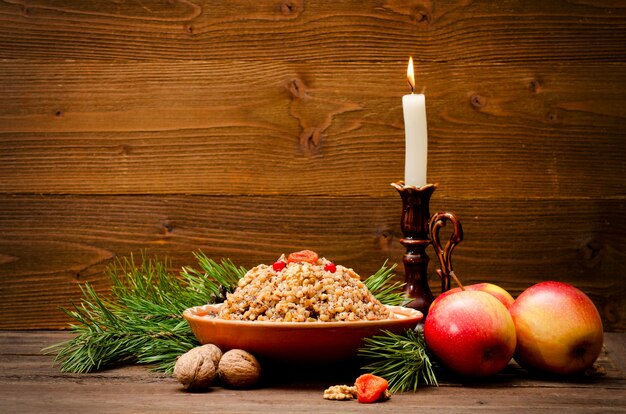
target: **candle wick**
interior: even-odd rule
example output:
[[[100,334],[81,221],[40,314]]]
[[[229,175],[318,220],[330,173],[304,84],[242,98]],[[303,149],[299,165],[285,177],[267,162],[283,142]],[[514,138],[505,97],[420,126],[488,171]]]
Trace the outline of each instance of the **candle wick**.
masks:
[[[415,90],[415,88],[413,84],[412,84],[410,80],[406,81],[408,82],[411,88],[411,94],[414,94]]]

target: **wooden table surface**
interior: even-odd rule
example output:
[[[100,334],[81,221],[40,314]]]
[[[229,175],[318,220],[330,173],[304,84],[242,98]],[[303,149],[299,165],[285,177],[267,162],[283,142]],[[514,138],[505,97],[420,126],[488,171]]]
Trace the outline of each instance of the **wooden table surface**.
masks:
[[[431,409],[446,413],[478,411],[499,412],[589,412],[626,412],[626,333],[608,333],[605,337],[605,349],[597,363],[605,374],[571,379],[567,381],[533,377],[512,364],[501,374],[487,382],[467,384],[444,381],[437,387],[424,387],[413,393],[394,394],[388,402],[368,405],[352,401],[328,401],[321,398],[325,386],[346,382],[356,374],[347,370],[331,370],[313,375],[284,368],[289,375],[273,375],[259,388],[252,390],[232,390],[216,387],[205,393],[185,393],[175,380],[165,375],[152,372],[141,366],[126,366],[90,374],[64,374],[52,365],[52,357],[41,354],[42,348],[70,338],[69,333],[46,331],[2,331],[0,335],[0,413],[7,413],[79,412],[152,413],[296,413],[317,412],[340,413],[365,412],[385,413],[424,412]]]

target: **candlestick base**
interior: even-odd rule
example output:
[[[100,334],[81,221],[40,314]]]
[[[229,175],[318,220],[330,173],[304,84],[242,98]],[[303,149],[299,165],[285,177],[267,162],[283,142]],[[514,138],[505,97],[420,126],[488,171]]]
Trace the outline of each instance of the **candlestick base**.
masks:
[[[411,301],[405,306],[416,309],[426,315],[434,298],[428,283],[428,269],[429,257],[425,250],[433,241],[442,268],[438,272],[442,282],[442,292],[450,289],[451,254],[454,247],[462,241],[463,235],[460,221],[451,213],[438,213],[431,217],[429,209],[430,199],[436,188],[437,184],[429,184],[419,187],[405,185],[403,181],[391,184],[400,194],[402,201],[401,229],[404,236],[399,242],[407,249],[403,259],[405,271],[405,293]],[[445,247],[441,248],[438,231],[445,225],[447,219],[454,223],[454,244],[451,239]]]

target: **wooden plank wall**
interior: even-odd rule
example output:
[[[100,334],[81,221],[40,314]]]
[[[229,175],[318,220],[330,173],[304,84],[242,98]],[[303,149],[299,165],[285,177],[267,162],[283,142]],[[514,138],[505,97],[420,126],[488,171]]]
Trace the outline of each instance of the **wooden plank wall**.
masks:
[[[367,275],[387,260],[401,264],[400,200],[390,183],[403,178],[404,144],[401,96],[409,91],[405,77],[408,55],[414,55],[419,88],[426,88],[429,129],[428,181],[440,184],[432,199],[432,210],[451,210],[460,216],[467,237],[455,252],[455,270],[466,282],[487,281],[500,284],[516,295],[529,285],[549,278],[571,282],[589,294],[602,312],[606,330],[626,330],[625,266],[626,260],[626,3],[620,0],[455,0],[439,1],[417,0],[144,0],[138,1],[2,0],[0,6],[0,329],[64,328],[68,321],[58,308],[80,298],[79,286],[88,280],[105,293],[108,283],[103,271],[116,258],[141,253],[171,257],[173,269],[195,262],[191,253],[200,249],[216,259],[227,257],[244,266],[273,261],[279,254],[307,247]],[[432,285],[437,292],[436,261],[431,253]]]

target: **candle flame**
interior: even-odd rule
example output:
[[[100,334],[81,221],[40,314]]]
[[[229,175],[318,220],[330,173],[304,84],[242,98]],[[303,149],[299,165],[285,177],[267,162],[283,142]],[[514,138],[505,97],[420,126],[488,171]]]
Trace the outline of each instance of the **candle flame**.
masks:
[[[414,93],[415,89],[415,81],[413,65],[413,60],[411,55],[409,61],[408,65],[407,74],[408,83],[410,84],[411,88],[411,92]]]

